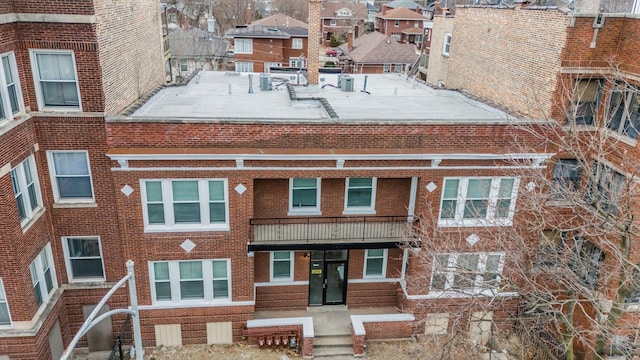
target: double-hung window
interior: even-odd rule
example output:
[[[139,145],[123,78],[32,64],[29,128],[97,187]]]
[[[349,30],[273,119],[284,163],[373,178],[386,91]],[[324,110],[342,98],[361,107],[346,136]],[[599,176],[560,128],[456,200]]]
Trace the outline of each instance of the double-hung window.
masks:
[[[434,255],[431,282],[431,291],[452,291],[466,293],[475,293],[491,289],[496,289],[499,283],[502,270],[504,266],[504,253],[460,253],[456,254],[438,254]]]
[[[580,189],[582,179],[580,167],[576,159],[560,159],[556,160],[553,172],[553,179],[551,193],[551,197],[556,200],[566,199],[566,197]]]
[[[54,289],[57,288],[57,282],[52,258],[50,245],[48,243],[43,250],[39,254],[30,264],[30,273],[32,281],[33,289],[37,305],[39,306],[47,302]]]
[[[320,204],[320,178],[290,178],[289,209],[289,215],[320,215],[321,211]]]
[[[622,87],[613,90],[611,94],[609,105],[609,113],[610,118],[607,124],[608,128],[615,132],[629,137],[636,140],[640,131],[640,88],[632,87]]]
[[[81,105],[75,59],[73,51],[61,50],[32,50],[30,53],[33,70],[38,106],[39,110],[81,110]]]
[[[14,52],[0,54],[0,60],[2,68],[0,72],[0,123],[6,120],[10,120],[12,119],[24,111],[23,101],[15,57]]]
[[[592,166],[592,174],[587,193],[587,199],[595,208],[609,213],[613,215],[617,214],[619,207],[623,201],[626,183],[626,177],[608,166],[601,163],[594,162]]]
[[[253,52],[253,39],[236,38],[234,41],[234,48],[235,54],[252,54]]]
[[[82,150],[78,151],[47,151],[48,160],[50,171],[53,192],[55,201],[59,203],[94,203],[94,196],[88,155],[88,151]]]
[[[225,231],[229,229],[227,194],[227,179],[182,179],[180,180],[141,180],[144,224],[147,231],[193,231],[214,230]]]
[[[303,39],[301,38],[292,38],[292,48],[295,49],[303,49]]]
[[[387,249],[367,249],[365,255],[365,260],[364,269],[363,273],[365,278],[372,277],[386,277]]]
[[[383,73],[390,73],[391,71],[392,65],[390,64],[383,64]]]
[[[451,33],[445,33],[444,36],[443,46],[442,55],[447,56],[449,56],[451,48],[451,43],[452,37]]]
[[[375,214],[376,182],[376,178],[346,178],[345,205],[344,214]]]
[[[571,105],[569,108],[569,112],[567,115],[567,122],[582,125],[593,125],[599,102],[600,104],[602,85],[601,87],[602,81],[598,79],[577,79],[571,95]]]
[[[290,251],[275,251],[270,253],[270,281],[293,281],[293,256],[294,252]]]
[[[152,298],[155,304],[168,303],[181,303],[185,304],[196,303],[213,303],[231,301],[230,259],[212,259],[210,260],[168,261],[149,262]]]
[[[6,294],[3,283],[1,277],[0,280],[0,326],[12,325],[11,324],[11,318],[9,310],[8,303],[6,296]]]
[[[16,203],[22,226],[24,227],[36,214],[42,207],[42,200],[35,164],[34,157],[31,156],[11,170],[11,176]]]
[[[104,267],[101,247],[100,238],[95,235],[90,237],[67,237],[63,238],[63,246],[65,257],[67,271],[70,282],[85,281],[105,281]]]
[[[253,72],[253,62],[241,62],[237,61],[235,64],[235,71],[238,72]]]
[[[445,178],[439,221],[440,226],[476,226],[499,225],[511,225],[515,207],[519,179],[515,178]]]
[[[598,285],[600,273],[600,270],[605,259],[605,255],[603,251],[592,243],[585,240],[583,236],[578,235],[573,238],[572,252],[568,264],[570,268],[583,284],[589,288],[596,289]]]

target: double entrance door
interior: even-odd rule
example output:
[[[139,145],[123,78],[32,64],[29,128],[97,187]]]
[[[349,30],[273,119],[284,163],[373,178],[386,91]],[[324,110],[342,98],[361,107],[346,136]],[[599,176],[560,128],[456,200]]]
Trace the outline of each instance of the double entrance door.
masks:
[[[348,250],[313,250],[311,253],[309,285],[309,305],[337,305],[346,303],[347,277]]]

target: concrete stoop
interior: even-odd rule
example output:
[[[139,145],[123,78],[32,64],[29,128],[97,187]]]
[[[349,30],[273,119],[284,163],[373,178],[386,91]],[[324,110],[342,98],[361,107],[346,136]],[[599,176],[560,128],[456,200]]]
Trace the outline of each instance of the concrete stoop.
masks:
[[[353,359],[353,342],[350,334],[342,334],[338,335],[319,335],[314,338],[314,343],[313,354],[314,358],[341,359]]]

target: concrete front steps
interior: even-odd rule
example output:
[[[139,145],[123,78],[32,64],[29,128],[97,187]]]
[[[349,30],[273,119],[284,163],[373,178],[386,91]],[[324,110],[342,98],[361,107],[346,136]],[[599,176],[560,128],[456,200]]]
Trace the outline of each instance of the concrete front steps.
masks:
[[[343,334],[321,335],[317,334],[314,338],[314,344],[313,352],[314,358],[341,359],[353,359],[353,343],[351,333],[347,334]]]

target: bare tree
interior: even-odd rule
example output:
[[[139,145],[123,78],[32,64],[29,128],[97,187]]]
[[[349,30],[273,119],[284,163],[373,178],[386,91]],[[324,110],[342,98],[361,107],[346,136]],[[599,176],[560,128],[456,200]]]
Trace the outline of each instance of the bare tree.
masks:
[[[308,1],[288,0],[275,0],[272,2],[272,6],[276,12],[281,13],[295,19],[300,21],[307,22],[308,18]]]
[[[416,290],[460,299],[455,305],[457,310],[450,320],[452,331],[468,329],[472,313],[506,312],[512,321],[521,325],[519,330],[524,340],[534,340],[537,347],[543,344],[549,354],[560,354],[567,359],[619,355],[628,358],[637,355],[638,319],[631,311],[636,309],[640,300],[640,248],[637,240],[638,226],[635,216],[639,194],[637,172],[640,168],[640,159],[629,153],[640,129],[640,89],[614,75],[606,78],[563,79],[567,85],[560,94],[564,100],[553,117],[565,119],[523,124],[513,120],[514,134],[525,133],[535,138],[535,148],[518,149],[520,153],[544,152],[556,155],[546,164],[514,159],[510,167],[520,170],[505,170],[503,174],[489,178],[445,179],[439,201],[432,199],[434,210],[421,215],[419,235],[424,244],[411,261],[430,271],[415,271],[407,276],[407,283],[424,284],[425,288]],[[517,206],[513,207],[511,191],[517,191]],[[424,312],[434,312],[425,306]]]

